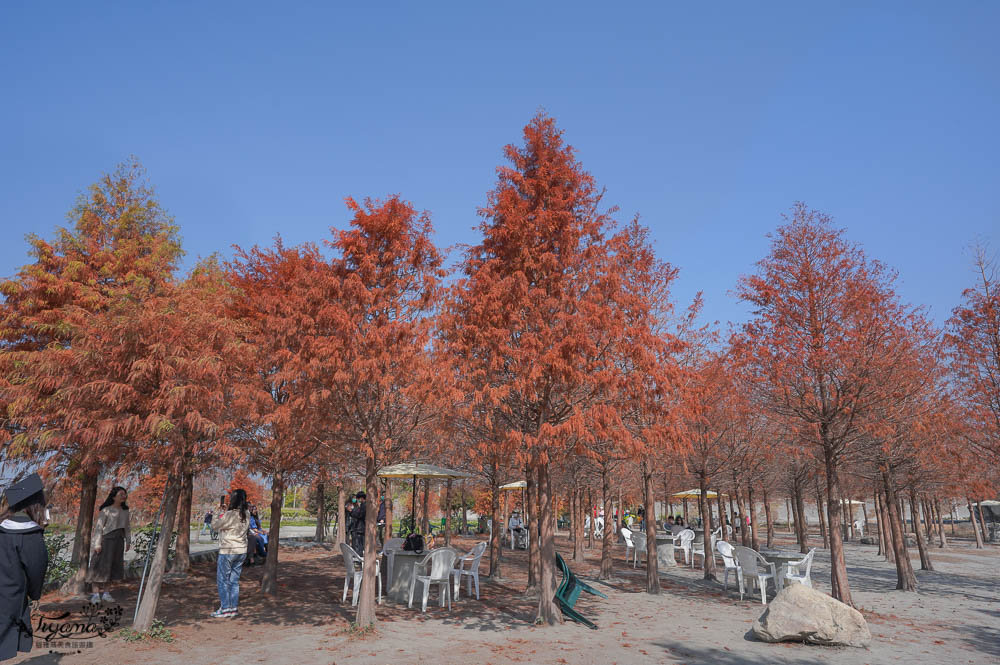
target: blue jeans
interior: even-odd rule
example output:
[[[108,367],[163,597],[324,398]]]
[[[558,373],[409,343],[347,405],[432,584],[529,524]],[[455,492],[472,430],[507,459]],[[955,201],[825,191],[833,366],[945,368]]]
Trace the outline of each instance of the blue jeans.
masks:
[[[217,583],[221,609],[237,609],[239,593],[239,580],[246,553],[239,554],[219,554],[217,562]]]

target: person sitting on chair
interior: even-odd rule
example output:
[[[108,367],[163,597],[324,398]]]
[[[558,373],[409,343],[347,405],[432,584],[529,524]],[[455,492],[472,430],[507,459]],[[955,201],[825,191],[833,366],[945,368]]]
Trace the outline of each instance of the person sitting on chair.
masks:
[[[664,528],[667,533],[673,535],[673,529],[675,525],[673,516],[668,515],[664,524]]]
[[[508,523],[508,527],[510,531],[510,535],[512,547],[517,547],[527,533],[519,511],[515,509],[511,515]]]

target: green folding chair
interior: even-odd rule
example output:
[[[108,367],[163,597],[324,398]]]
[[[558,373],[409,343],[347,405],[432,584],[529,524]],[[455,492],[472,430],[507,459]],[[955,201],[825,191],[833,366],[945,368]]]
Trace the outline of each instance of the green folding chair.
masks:
[[[561,556],[557,552],[556,557],[557,565],[564,578],[557,589],[555,596],[564,615],[574,621],[587,626],[593,629],[597,629],[597,625],[583,616],[574,609],[576,603],[582,591],[607,599],[606,595],[583,582],[573,574]]]

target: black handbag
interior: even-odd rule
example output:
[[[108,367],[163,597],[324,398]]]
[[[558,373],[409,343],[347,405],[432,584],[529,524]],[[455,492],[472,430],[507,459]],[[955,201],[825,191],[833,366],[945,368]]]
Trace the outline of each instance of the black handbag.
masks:
[[[407,536],[403,544],[403,551],[411,551],[419,554],[423,552],[424,548],[424,537],[420,534],[412,533]]]

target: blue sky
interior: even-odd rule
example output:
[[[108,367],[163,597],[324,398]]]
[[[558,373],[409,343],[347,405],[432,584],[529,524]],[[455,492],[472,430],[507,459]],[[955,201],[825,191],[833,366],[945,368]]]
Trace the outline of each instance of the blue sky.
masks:
[[[198,256],[270,240],[278,231],[290,242],[321,239],[349,219],[342,198],[400,194],[432,215],[439,244],[472,243],[486,191],[493,186],[503,144],[520,140],[520,129],[540,107],[554,116],[625,221],[637,212],[651,229],[661,257],[682,268],[674,293],[682,304],[703,289],[708,319],[742,320],[747,312],[728,292],[767,250],[766,235],[796,199],[830,214],[871,254],[899,270],[901,294],[942,321],[972,278],[966,246],[979,237],[998,246],[1000,175],[1000,2],[798,3],[717,3],[697,9],[677,3],[371,3],[372,9],[303,3],[159,3],[84,3],[3,3],[0,7],[0,275],[11,275],[26,261],[24,233],[51,234],[82,189],[131,153],[143,160],[163,202],[180,223],[189,266]]]

